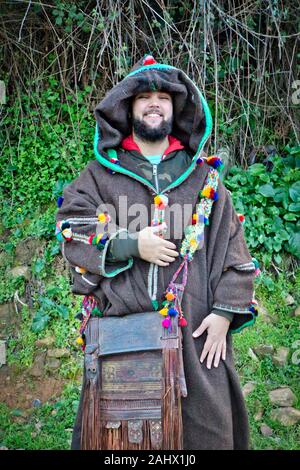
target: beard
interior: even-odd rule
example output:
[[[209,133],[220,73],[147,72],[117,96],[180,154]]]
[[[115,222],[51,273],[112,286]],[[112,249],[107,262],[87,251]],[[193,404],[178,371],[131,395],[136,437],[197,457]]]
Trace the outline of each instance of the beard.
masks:
[[[150,142],[154,142],[161,141],[172,132],[173,119],[165,120],[162,121],[159,126],[155,127],[151,127],[146,123],[139,119],[132,117],[132,126],[135,133],[141,140]]]

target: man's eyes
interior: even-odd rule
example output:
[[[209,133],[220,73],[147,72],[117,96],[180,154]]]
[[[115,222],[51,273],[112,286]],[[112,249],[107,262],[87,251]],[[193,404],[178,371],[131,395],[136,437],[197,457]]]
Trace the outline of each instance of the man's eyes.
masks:
[[[150,95],[142,95],[138,97],[138,99],[149,98],[150,98]],[[159,99],[164,99],[169,100],[169,97],[165,96],[159,96]]]

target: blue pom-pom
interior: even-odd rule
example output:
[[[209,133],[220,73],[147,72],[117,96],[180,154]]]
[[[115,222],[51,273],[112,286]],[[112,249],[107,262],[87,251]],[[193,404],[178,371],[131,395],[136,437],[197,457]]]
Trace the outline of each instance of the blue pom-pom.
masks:
[[[174,308],[170,308],[168,311],[168,315],[172,317],[175,317],[178,313],[178,311]]]
[[[63,196],[59,196],[57,199],[57,205],[59,209],[61,207],[64,200],[64,197]]]

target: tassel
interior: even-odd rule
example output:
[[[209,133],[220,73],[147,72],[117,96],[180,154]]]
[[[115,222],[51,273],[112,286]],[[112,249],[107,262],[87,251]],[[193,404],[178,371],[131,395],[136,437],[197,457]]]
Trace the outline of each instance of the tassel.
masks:
[[[100,441],[100,436],[98,427],[100,422],[100,387],[98,375],[96,373],[96,377],[90,378],[84,386],[83,406],[82,417],[81,447],[81,450],[101,450]]]
[[[183,447],[183,435],[181,409],[181,396],[179,382],[179,364],[178,349],[173,349],[165,348],[163,351],[163,367],[164,387],[162,412],[164,428],[163,431],[163,449],[174,450],[172,449],[181,450]]]
[[[85,331],[87,345],[85,349],[84,368],[83,398],[82,413],[81,449],[82,450],[101,450],[101,446],[99,429],[100,417],[100,367],[98,355],[99,322],[95,319],[95,328],[91,328],[89,322]],[[83,301],[84,305],[92,310],[96,308],[94,298],[86,296]]]
[[[178,323],[180,327],[184,327],[187,326],[187,320],[183,317],[182,316],[179,320],[179,323]]]

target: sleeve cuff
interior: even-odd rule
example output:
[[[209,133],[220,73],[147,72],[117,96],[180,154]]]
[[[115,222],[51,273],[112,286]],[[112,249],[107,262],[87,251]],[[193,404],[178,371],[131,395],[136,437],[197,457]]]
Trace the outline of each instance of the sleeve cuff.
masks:
[[[117,236],[112,240],[110,244],[109,251],[112,260],[127,261],[131,257],[141,257],[138,248],[138,238],[139,232],[131,233],[127,232],[127,238],[120,238]]]
[[[111,234],[109,239],[105,245],[103,250],[100,255],[100,259],[101,263],[99,267],[101,276],[109,278],[114,277],[120,273],[126,270],[131,268],[133,264],[133,258],[131,257],[123,261],[121,260],[115,260],[109,257],[109,252],[110,246],[112,242],[119,234],[123,232],[127,232],[127,229],[122,229],[112,234]]]

